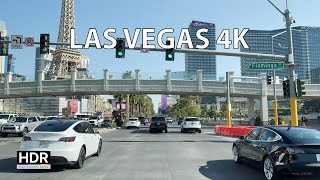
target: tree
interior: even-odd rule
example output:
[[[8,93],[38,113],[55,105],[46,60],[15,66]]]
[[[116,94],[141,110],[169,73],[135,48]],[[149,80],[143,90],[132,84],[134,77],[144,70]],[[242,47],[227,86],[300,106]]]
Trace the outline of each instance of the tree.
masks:
[[[191,116],[196,116],[196,117],[200,116],[201,112],[201,110],[198,105],[200,102],[200,97],[196,96],[181,96],[180,99],[178,99],[176,104],[171,107],[173,108],[169,108],[169,112],[168,113],[170,117],[175,117],[175,118]]]

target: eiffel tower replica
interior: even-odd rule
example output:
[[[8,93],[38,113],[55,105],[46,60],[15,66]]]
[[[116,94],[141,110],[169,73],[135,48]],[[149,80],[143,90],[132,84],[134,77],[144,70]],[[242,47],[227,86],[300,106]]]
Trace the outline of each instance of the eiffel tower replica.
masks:
[[[46,75],[46,79],[70,79],[71,77],[70,70],[75,68],[87,74],[88,69],[81,67],[81,62],[83,58],[78,50],[72,49],[68,46],[64,45],[57,45],[55,50],[53,54],[53,59],[48,72]],[[58,42],[62,42],[69,43],[71,42],[70,37],[70,29],[75,27],[74,4],[74,0],[62,0],[62,5],[60,22],[58,38]]]

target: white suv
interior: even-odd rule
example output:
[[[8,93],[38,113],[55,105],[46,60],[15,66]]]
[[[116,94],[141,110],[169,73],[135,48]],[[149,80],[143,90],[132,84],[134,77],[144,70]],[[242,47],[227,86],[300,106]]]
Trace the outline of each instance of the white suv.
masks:
[[[132,127],[137,128],[139,129],[141,125],[141,123],[138,118],[129,118],[129,119],[126,125],[126,128],[129,129]]]
[[[189,117],[185,118],[183,122],[181,124],[181,133],[187,132],[188,131],[192,131],[201,133],[201,124],[198,118],[196,117]]]

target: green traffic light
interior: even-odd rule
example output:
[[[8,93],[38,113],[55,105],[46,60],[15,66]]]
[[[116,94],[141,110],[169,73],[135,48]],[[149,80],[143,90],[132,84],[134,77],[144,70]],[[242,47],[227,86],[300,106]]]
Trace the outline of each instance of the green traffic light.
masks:
[[[118,53],[119,56],[122,56],[123,54],[120,50]]]
[[[172,54],[168,54],[168,58],[172,59],[171,58],[174,56]]]

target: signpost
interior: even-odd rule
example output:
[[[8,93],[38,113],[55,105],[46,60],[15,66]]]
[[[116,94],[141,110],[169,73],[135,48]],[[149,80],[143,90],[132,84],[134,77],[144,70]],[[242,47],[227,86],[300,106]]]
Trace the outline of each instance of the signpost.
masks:
[[[34,38],[32,37],[26,37],[25,40],[25,46],[29,47],[33,47],[34,45]]]
[[[12,35],[11,38],[11,49],[22,49],[23,47],[23,36],[21,35]]]
[[[267,62],[263,63],[265,62],[261,63],[260,62],[258,63],[254,63],[250,64],[250,68],[248,69],[253,70],[268,70],[283,69],[284,67],[284,63],[282,62]]]

